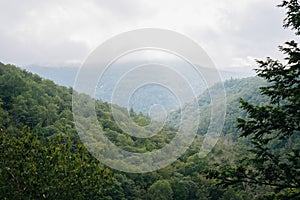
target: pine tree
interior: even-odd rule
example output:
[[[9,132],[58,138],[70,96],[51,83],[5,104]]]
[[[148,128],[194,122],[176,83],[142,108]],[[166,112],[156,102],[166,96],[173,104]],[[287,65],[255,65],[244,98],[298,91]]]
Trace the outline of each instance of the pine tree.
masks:
[[[241,137],[249,138],[251,145],[247,156],[239,160],[236,166],[223,165],[217,170],[208,170],[208,177],[218,179],[220,184],[226,187],[234,185],[246,185],[256,189],[258,191],[263,188],[263,199],[300,199],[300,117],[300,50],[296,41],[287,41],[285,45],[279,47],[280,51],[286,55],[285,63],[269,58],[265,61],[257,61],[259,67],[256,71],[258,76],[266,79],[269,85],[261,88],[261,94],[268,96],[270,102],[266,105],[254,105],[241,99],[241,107],[246,110],[248,115],[246,119],[238,118],[238,127],[241,131]],[[286,17],[284,20],[284,28],[290,28],[295,31],[296,37],[300,36],[300,4],[299,0],[289,0],[284,2],[278,6],[286,8]]]

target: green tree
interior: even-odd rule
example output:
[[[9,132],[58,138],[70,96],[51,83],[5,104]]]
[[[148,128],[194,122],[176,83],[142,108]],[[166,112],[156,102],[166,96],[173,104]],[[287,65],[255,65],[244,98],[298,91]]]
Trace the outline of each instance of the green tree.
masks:
[[[198,188],[197,187],[196,183],[194,182],[189,178],[175,178],[171,183],[172,188],[173,192],[173,195],[175,200],[182,200],[195,199],[199,199],[196,197]],[[205,195],[203,191],[200,192],[204,194],[203,197]],[[202,198],[203,200],[206,198]]]
[[[166,180],[159,180],[152,185],[151,185],[148,191],[148,196],[150,200],[169,200],[173,199],[172,196],[173,196],[173,192],[171,187],[168,181]]]
[[[249,154],[241,159],[236,166],[222,166],[219,171],[215,170],[210,170],[208,174],[211,179],[213,177],[218,179],[220,184],[224,186],[233,185],[239,185],[257,187],[257,186],[264,187],[264,192],[271,191],[262,198],[279,199],[300,199],[300,140],[299,136],[300,130],[300,51],[295,41],[287,41],[284,47],[278,47],[286,56],[284,64],[276,60],[269,58],[265,61],[258,61],[259,67],[257,70],[258,76],[264,78],[268,81],[269,85],[261,88],[261,94],[269,97],[269,102],[267,105],[257,106],[241,99],[241,107],[246,110],[248,114],[247,118],[238,118],[238,127],[242,132],[241,136],[249,138],[252,144]],[[282,1],[284,2],[278,6],[286,8],[287,14],[284,23],[284,27],[288,27],[296,31],[296,38],[300,33],[300,2],[297,0]]]
[[[103,167],[97,160],[90,155],[81,143],[75,144],[71,140],[69,136],[62,136],[57,135],[50,138],[43,138],[35,132],[31,132],[25,127],[22,132],[12,135],[0,130],[0,199],[73,199],[93,199],[102,198],[108,190],[112,182],[111,172]]]

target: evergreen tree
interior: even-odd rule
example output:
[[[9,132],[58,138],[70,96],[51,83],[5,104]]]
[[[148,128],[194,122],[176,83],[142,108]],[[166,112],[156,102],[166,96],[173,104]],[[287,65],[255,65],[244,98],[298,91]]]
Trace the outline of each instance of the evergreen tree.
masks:
[[[266,95],[269,99],[269,104],[257,106],[241,99],[241,107],[248,112],[247,118],[238,118],[238,127],[242,132],[241,136],[249,138],[252,144],[249,151],[249,155],[240,159],[237,165],[233,167],[229,165],[221,166],[219,170],[209,170],[208,177],[218,179],[220,184],[226,187],[230,185],[239,185],[257,187],[264,186],[263,198],[276,199],[300,199],[300,139],[299,135],[300,131],[300,50],[295,41],[287,41],[284,46],[279,47],[281,52],[286,55],[286,63],[282,63],[277,60],[269,58],[265,61],[257,61],[260,68],[256,70],[259,77],[265,78],[269,84],[261,89],[261,94]],[[297,0],[282,1],[284,2],[278,6],[286,8],[287,12],[283,27],[290,28],[296,32],[296,36],[300,36],[300,2]],[[266,190],[271,192],[266,194]]]

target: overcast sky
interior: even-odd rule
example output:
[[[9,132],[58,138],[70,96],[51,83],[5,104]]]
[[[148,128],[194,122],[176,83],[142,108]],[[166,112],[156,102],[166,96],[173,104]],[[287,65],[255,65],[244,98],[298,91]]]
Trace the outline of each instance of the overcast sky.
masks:
[[[292,32],[282,28],[282,21],[284,17],[284,10],[275,6],[282,1],[274,0],[182,0],[177,1],[173,0],[47,0],[40,1],[27,0],[0,0],[0,61],[6,63],[12,63],[19,66],[38,65],[52,66],[65,65],[78,65],[83,62],[91,52],[100,44],[112,36],[127,31],[139,28],[162,28],[176,31],[188,36],[200,44],[213,60],[218,68],[223,68],[254,66],[254,58],[263,58],[267,56],[281,58],[281,54],[277,50],[277,46],[293,36]]]

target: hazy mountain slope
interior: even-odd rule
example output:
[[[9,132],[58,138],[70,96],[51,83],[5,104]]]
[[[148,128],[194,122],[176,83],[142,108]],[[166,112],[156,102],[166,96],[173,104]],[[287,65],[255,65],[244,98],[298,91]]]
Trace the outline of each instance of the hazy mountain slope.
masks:
[[[136,91],[136,95],[133,95],[131,100],[128,105],[133,108],[137,113],[141,112],[144,114],[148,114],[150,107],[154,104],[159,103],[165,108],[167,112],[174,110],[178,108],[178,103],[176,98],[165,88],[159,87],[157,85],[153,86],[149,86],[141,88]],[[33,73],[35,73],[44,78],[52,80],[56,83],[68,87],[72,87],[76,79],[76,75],[79,71],[79,67],[70,66],[64,67],[56,67],[34,66],[26,66],[25,69]],[[136,67],[137,63],[126,63],[121,65],[119,64],[109,69],[107,76],[102,77],[103,81],[99,83],[96,89],[96,98],[106,102],[111,102],[111,94],[113,90],[115,85],[119,79],[120,74],[124,73],[124,71],[132,65]],[[231,68],[227,70],[219,70],[222,80],[227,80],[247,77],[254,76],[254,71],[249,69],[241,68],[235,67],[237,68]],[[190,80],[189,81],[192,85],[196,85],[196,95],[200,95],[206,88],[206,86],[199,83],[199,80]],[[121,107],[127,106],[127,104],[122,104]]]
[[[259,94],[259,87],[266,85],[266,81],[258,77],[248,77],[250,78],[236,79],[231,79],[224,82],[224,86],[226,93],[226,115],[225,122],[223,130],[223,134],[233,133],[235,134],[237,133],[236,124],[236,117],[244,117],[245,113],[238,107],[240,106],[239,102],[240,98],[242,98],[252,103],[256,104],[260,104],[266,101],[266,98]],[[198,97],[199,108],[201,116],[199,124],[198,134],[205,134],[207,130],[208,126],[210,122],[210,118],[211,100],[209,94],[209,90],[206,91]],[[172,125],[177,127],[180,121],[180,109],[171,113],[169,119],[168,124]],[[219,84],[217,84],[210,90],[217,90],[223,87]],[[189,111],[192,116],[196,112]]]

